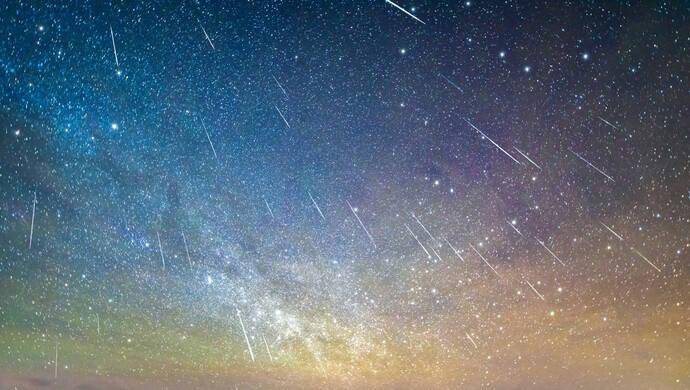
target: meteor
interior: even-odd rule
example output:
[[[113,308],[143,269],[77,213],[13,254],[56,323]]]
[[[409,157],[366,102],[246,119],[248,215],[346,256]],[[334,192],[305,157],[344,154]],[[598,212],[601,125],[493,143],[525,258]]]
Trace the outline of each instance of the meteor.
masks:
[[[537,240],[541,245],[541,246],[549,252],[558,262],[564,266],[566,266],[565,265],[557,255],[550,249],[546,246],[544,242],[537,239]]]
[[[456,89],[462,93],[464,93],[464,92],[461,87],[460,87],[455,83],[447,77],[442,74],[439,73],[438,75],[450,84]]]
[[[542,170],[542,168],[537,164],[527,155],[516,147],[514,145],[513,147],[514,149],[525,158],[532,164],[540,170]]]
[[[390,0],[386,0],[386,3],[388,3],[392,5],[400,10],[417,21],[423,24],[425,24],[425,22],[424,22],[411,13],[406,10],[402,7],[398,5]]]
[[[489,266],[494,273],[499,277],[501,277],[500,276],[496,270],[494,268],[484,257],[481,253],[479,253],[475,247],[471,244],[468,245],[473,249],[475,253],[477,253],[487,266]]]
[[[242,320],[241,314],[239,309],[236,309],[237,314],[244,336],[250,355],[253,363],[254,361],[255,363],[255,359],[251,345],[249,341],[247,333]]]
[[[162,261],[164,271],[166,266],[165,262],[165,258],[163,252],[159,232],[157,232],[157,237],[159,248],[160,254]]]
[[[533,291],[540,299],[544,301],[545,299],[543,295],[539,293],[536,289],[529,281],[525,279],[525,281]]]
[[[265,198],[264,197],[264,201],[267,208],[272,219],[274,219],[275,218],[272,210],[269,204]]]
[[[308,193],[308,194],[312,202],[322,219],[325,220],[325,217],[316,201],[315,200],[309,190]]]
[[[416,241],[419,245],[424,251],[427,255],[428,258],[431,258],[431,255],[425,247],[418,238],[409,227],[407,224],[404,224],[405,227],[410,234]]]
[[[611,123],[600,116],[598,118],[606,124],[617,130],[619,130],[616,126]]]
[[[478,347],[474,340],[473,339],[470,335],[469,333],[465,332],[466,333],[466,337],[467,337],[474,347],[476,349],[478,349]]]
[[[115,59],[116,63],[116,65],[119,69],[119,62],[118,58],[117,53],[112,26],[110,26],[110,31],[113,49]]]
[[[360,225],[368,237],[375,249],[377,248],[376,244],[373,238],[363,223],[353,207],[352,206],[348,200],[346,200],[347,203]]]
[[[185,249],[187,258],[190,266],[190,267],[194,266],[192,264],[190,255],[186,238],[186,237],[183,231],[182,234],[182,236]]]
[[[210,38],[205,29],[199,20],[198,21],[200,26],[205,36],[205,37],[209,43],[213,50],[215,50],[215,47],[213,43]]]
[[[623,237],[621,236],[611,228],[602,222],[600,220],[600,224],[603,226],[610,232],[620,240],[623,241]]]
[[[34,194],[32,213],[31,225],[30,232],[29,244],[29,248],[30,250],[32,246],[32,242],[34,227],[35,215],[37,199],[36,195],[36,191]]]
[[[276,83],[279,87],[282,92],[285,96],[287,98],[288,96],[286,91],[275,76],[273,74],[272,76],[273,78]]]
[[[202,126],[205,133],[208,141],[210,145],[214,156],[217,161],[218,159],[218,157],[216,151],[212,142],[210,138],[210,136],[205,126],[203,119],[201,119]]]
[[[514,161],[520,165],[524,165],[516,159],[510,154],[506,151],[489,137],[485,134],[467,119],[463,118],[470,126],[478,132],[495,146],[506,155]]]
[[[633,247],[630,249],[643,259],[658,272],[661,272],[661,270],[649,260],[641,253],[636,249]]]
[[[605,177],[613,182],[615,182],[616,181],[603,171],[597,167],[595,166],[579,154],[575,152],[571,149],[567,149],[572,153],[576,155],[576,156]]]
[[[284,122],[288,128],[292,128],[291,127],[283,114],[280,109],[276,106],[274,106],[277,111]]]
[[[447,238],[445,238],[445,241],[460,260],[464,262],[465,261],[463,257],[462,257],[457,249],[449,242]]]

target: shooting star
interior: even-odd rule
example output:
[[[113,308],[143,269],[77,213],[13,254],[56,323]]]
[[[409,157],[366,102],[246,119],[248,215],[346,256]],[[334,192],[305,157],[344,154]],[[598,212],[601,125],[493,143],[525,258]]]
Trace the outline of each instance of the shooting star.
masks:
[[[447,238],[446,237],[445,241],[449,246],[458,258],[460,258],[460,260],[464,262],[465,261],[463,257],[462,257],[457,249],[449,242]]]
[[[439,73],[438,75],[445,80],[450,84],[456,89],[462,93],[464,93],[463,89],[447,77],[444,75]]]
[[[475,253],[477,253],[487,266],[489,266],[494,273],[499,277],[501,277],[497,271],[494,268],[484,257],[481,253],[479,253],[475,247],[471,244],[468,245],[473,249]]]
[[[539,242],[543,248],[547,250],[561,265],[565,266],[565,265],[557,255],[550,249],[546,246],[544,242],[538,239],[537,238],[537,242]]]
[[[32,243],[34,227],[35,215],[37,200],[37,196],[35,191],[34,196],[32,210],[32,215],[30,231],[29,248],[30,250],[32,247]]]
[[[201,119],[202,127],[204,131],[208,141],[210,145],[214,156],[217,161],[218,159],[218,157],[216,151],[212,142],[210,138],[210,136],[205,126],[203,119]]]
[[[56,339],[55,352],[55,361],[54,374],[54,378],[57,378],[58,376],[58,342]]]
[[[524,165],[523,164],[506,151],[489,137],[480,130],[466,118],[463,118],[467,123],[484,137],[488,140],[501,151],[510,158],[514,161],[520,165]]]
[[[272,76],[276,83],[279,87],[282,92],[285,96],[287,98],[288,96],[286,91],[278,80],[273,74]]]
[[[506,219],[507,224],[516,232],[521,236],[523,236],[523,234],[516,228],[515,223],[514,221],[507,221]]]
[[[186,238],[186,237],[183,231],[182,234],[183,242],[185,249],[186,254],[190,267],[192,267],[193,266],[190,255]]]
[[[206,31],[202,24],[201,23],[199,19],[198,21],[200,26],[204,34],[206,39],[209,43],[213,50],[215,50],[215,47],[209,36]]]
[[[611,228],[602,222],[600,220],[600,224],[603,226],[610,232],[620,240],[622,241],[624,240],[623,237],[616,232]]]
[[[100,320],[99,315],[100,314],[96,313],[97,325],[97,333],[99,337],[100,335]]]
[[[471,342],[475,349],[478,349],[478,347],[474,340],[473,339],[468,332],[464,332],[466,333],[466,336],[470,342]]]
[[[579,154],[575,152],[571,149],[567,149],[572,153],[576,155],[576,156],[605,177],[613,182],[615,182],[616,181],[607,174],[600,169],[595,166]]]
[[[539,293],[536,289],[529,281],[525,279],[525,281],[533,291],[541,300],[545,301],[545,299],[543,295]]]
[[[636,249],[633,247],[630,249],[643,259],[658,272],[661,272],[661,270],[648,259],[641,253]]]
[[[514,145],[513,147],[514,149],[525,158],[533,165],[539,169],[540,170],[542,170],[542,168],[537,164],[527,155],[516,147]]]
[[[422,228],[427,234],[433,242],[438,244],[438,242],[432,235],[429,231],[416,216],[414,213],[410,213],[411,215],[415,220]]]
[[[253,363],[255,360],[252,348],[248,338],[246,330],[243,323],[240,311],[237,308],[237,313],[239,320],[244,336],[250,355]]]
[[[157,238],[159,246],[159,250],[163,266],[164,271],[166,266],[165,261],[164,254],[162,248],[162,246],[160,236],[158,231],[157,233]]]
[[[427,255],[428,258],[431,258],[431,255],[425,247],[418,238],[409,227],[407,224],[404,224],[405,227],[410,234],[416,241],[419,245],[424,251]]]
[[[325,221],[325,217],[316,201],[315,200],[309,190],[308,193],[308,194],[312,202],[322,219]]]
[[[386,0],[386,3],[388,3],[392,5],[400,10],[417,21],[423,24],[425,24],[425,23],[414,15],[395,3],[390,0]]]
[[[619,130],[618,127],[617,127],[611,123],[600,116],[597,117],[606,124],[613,128],[617,130]]]
[[[291,127],[283,114],[280,109],[276,106],[274,106],[277,111],[284,122],[288,128],[292,128]]]
[[[439,254],[433,247],[434,246],[430,246],[430,248],[435,255],[439,260],[443,262],[443,260]]]
[[[377,249],[376,243],[371,235],[361,220],[356,211],[352,206],[348,200],[346,200],[346,201],[352,212],[354,214],[360,225],[368,237],[374,247],[374,249]]]
[[[273,212],[269,204],[265,198],[264,197],[264,201],[267,208],[272,219],[275,219]]]
[[[271,362],[273,362],[273,358],[268,344],[264,336],[262,334],[262,338],[267,352]]]
[[[119,67],[119,63],[114,36],[112,26],[109,26],[110,28],[111,39],[113,48],[114,55],[116,63],[116,67],[120,68]]]

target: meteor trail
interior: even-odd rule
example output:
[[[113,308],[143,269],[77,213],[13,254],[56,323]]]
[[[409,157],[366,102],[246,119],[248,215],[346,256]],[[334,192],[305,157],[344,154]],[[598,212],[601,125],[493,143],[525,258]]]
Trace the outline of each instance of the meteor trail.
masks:
[[[325,217],[316,201],[315,200],[309,190],[308,193],[308,194],[312,202],[322,219],[325,220]]]
[[[157,233],[157,237],[159,248],[160,255],[162,260],[163,268],[165,271],[165,265],[166,267],[164,255],[163,253],[161,241],[160,236],[158,231]]]
[[[54,378],[57,378],[58,374],[58,343],[56,340],[55,351],[55,361],[54,374]]]
[[[575,152],[571,149],[567,149],[572,153],[576,155],[576,156],[587,164],[601,174],[611,181],[615,182],[616,181],[607,174],[600,169],[595,166],[579,154]]]
[[[282,92],[285,96],[287,98],[288,96],[286,91],[275,76],[273,74],[272,76],[276,83],[278,85]]]
[[[424,251],[427,255],[428,258],[431,258],[431,255],[425,247],[418,238],[409,227],[407,224],[404,224],[405,227],[410,234],[416,241],[419,245]]]
[[[416,216],[414,213],[410,213],[411,215],[415,220],[422,228],[434,243],[437,243],[437,241],[432,235],[429,231]]]
[[[447,238],[446,237],[445,241],[449,246],[458,258],[460,258],[460,260],[464,262],[465,261],[463,257],[462,257],[457,249],[449,242]]]
[[[516,228],[512,222],[506,221],[511,228],[521,236],[523,236],[523,234]]]
[[[469,244],[472,250],[473,249],[475,253],[477,253],[487,266],[489,266],[494,273],[499,277],[501,277],[500,276],[496,270],[494,268],[477,250],[472,244]]]
[[[464,92],[461,87],[460,87],[447,77],[444,75],[439,73],[438,75],[449,83],[460,92],[464,93]]]
[[[114,38],[114,34],[112,28],[112,26],[108,26],[110,27],[110,31],[113,49],[115,59],[116,63],[116,65],[119,69],[119,62]]]
[[[373,238],[363,223],[353,207],[352,206],[348,200],[346,200],[346,201],[352,212],[358,221],[360,225],[368,237],[374,247],[374,249],[378,249],[377,248],[376,244]]]
[[[524,165],[523,164],[506,151],[489,137],[480,130],[466,118],[463,118],[467,123],[484,137],[488,140],[501,151],[510,158],[514,161],[520,165]]]
[[[389,0],[386,0],[386,3],[388,3],[392,5],[400,10],[417,21],[423,24],[425,24],[425,23],[414,15],[395,3]]]
[[[623,241],[623,237],[621,236],[611,228],[602,222],[600,220],[600,224],[603,226],[610,232],[620,240]]]
[[[466,333],[466,337],[467,337],[474,347],[476,349],[478,349],[478,347],[474,340],[473,339],[469,334],[470,333],[464,332]]]
[[[641,253],[636,249],[633,247],[631,247],[632,252],[633,251],[639,256],[643,259],[650,265],[658,272],[661,272],[661,270],[649,260]]]
[[[198,19],[199,24],[202,29],[203,33],[204,33],[205,37],[209,43],[213,50],[215,50],[215,47],[205,29],[199,20]]]
[[[435,255],[440,261],[444,261],[443,260],[439,254],[433,247],[432,245],[431,247],[430,247],[432,251]]]
[[[246,329],[245,329],[239,309],[236,309],[239,320],[244,336],[247,346],[253,363],[255,360],[252,348],[247,335]]]
[[[539,293],[536,289],[529,281],[525,279],[525,281],[534,292],[540,299],[544,301],[545,299],[543,295]]]
[[[288,128],[292,128],[291,127],[283,114],[277,106],[274,106],[277,111],[284,122]]]
[[[187,258],[190,266],[190,267],[194,266],[192,264],[190,255],[186,238],[186,237],[183,231],[182,234],[182,236],[185,249]]]
[[[541,245],[541,246],[549,252],[558,262],[564,266],[566,266],[565,265],[557,255],[550,249],[546,246],[544,242],[537,239],[537,240]]]
[[[30,233],[29,245],[29,249],[31,249],[32,245],[32,241],[34,228],[35,215],[37,199],[36,193],[35,191],[34,195],[32,211],[32,215]]]
[[[619,130],[616,126],[611,123],[600,116],[598,118],[606,124],[617,130]]]
[[[518,147],[513,146],[514,149],[525,158],[532,164],[540,170],[542,170],[542,168],[537,164],[528,156],[523,152],[517,148]]]
[[[218,157],[216,151],[212,142],[210,138],[210,136],[205,126],[203,119],[201,119],[202,126],[205,133],[208,141],[210,145],[214,156],[217,161],[218,159]]]
[[[271,362],[273,362],[273,358],[269,348],[269,346],[264,336],[262,334],[262,338],[267,352]]]
[[[274,219],[275,218],[272,210],[269,204],[265,198],[264,197],[264,201],[267,208],[272,219]]]

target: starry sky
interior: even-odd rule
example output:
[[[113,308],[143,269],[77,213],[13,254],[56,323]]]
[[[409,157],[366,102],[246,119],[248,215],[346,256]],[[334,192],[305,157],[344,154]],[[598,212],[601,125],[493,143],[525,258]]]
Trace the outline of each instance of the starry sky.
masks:
[[[418,1],[241,1],[54,2],[9,0],[0,5],[0,386],[26,388],[627,388],[690,388],[690,7],[687,2]]]

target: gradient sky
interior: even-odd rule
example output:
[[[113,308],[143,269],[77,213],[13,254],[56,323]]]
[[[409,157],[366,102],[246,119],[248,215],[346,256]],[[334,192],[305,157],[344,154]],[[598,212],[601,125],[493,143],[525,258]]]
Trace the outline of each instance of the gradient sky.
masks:
[[[0,386],[27,388],[214,388],[603,388],[680,389],[690,387],[690,83],[690,8],[686,2],[383,2],[246,2],[182,1],[41,2],[9,0],[0,5]]]

